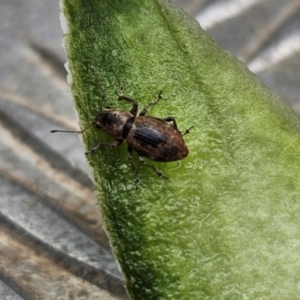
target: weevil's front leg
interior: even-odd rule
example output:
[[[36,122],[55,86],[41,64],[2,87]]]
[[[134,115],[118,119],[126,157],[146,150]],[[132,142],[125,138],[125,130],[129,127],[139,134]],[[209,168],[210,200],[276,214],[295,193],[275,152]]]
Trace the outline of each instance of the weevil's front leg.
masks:
[[[130,111],[130,113],[134,116],[136,116],[138,111],[138,102],[135,100],[129,97],[125,96],[124,95],[124,91],[123,82],[120,88],[118,100],[121,101],[119,100],[124,100],[128,102],[132,103],[132,107]]]
[[[160,91],[157,97],[153,102],[149,104],[145,107],[144,108],[139,115],[140,116],[145,116],[148,111],[159,102],[162,98],[162,91]]]
[[[95,152],[101,147],[108,147],[115,148],[121,145],[123,141],[122,139],[116,139],[115,141],[111,143],[101,142],[97,145],[85,153],[87,155],[88,155]]]
[[[157,175],[158,177],[162,177],[167,179],[167,177],[161,172],[154,167],[154,166],[149,164],[144,161],[143,157],[139,156],[139,160],[143,165],[148,167],[152,169]]]
[[[127,151],[128,155],[128,159],[133,170],[136,176],[135,185],[136,183],[136,188],[137,190],[140,181],[139,174],[139,173],[136,167],[133,162],[132,155],[132,149],[129,145]]]

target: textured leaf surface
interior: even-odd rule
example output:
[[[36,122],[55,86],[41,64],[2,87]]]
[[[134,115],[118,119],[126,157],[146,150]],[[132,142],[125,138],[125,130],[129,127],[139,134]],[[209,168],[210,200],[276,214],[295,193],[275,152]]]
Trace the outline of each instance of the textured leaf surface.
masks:
[[[165,181],[158,179],[149,170],[139,167],[142,180],[141,189],[135,190],[133,173],[127,161],[125,146],[113,151],[104,149],[89,157],[94,173],[98,189],[102,211],[115,253],[127,279],[127,288],[133,299],[189,299],[247,295],[251,298],[266,296],[271,299],[280,294],[294,298],[298,292],[291,290],[288,278],[297,278],[299,266],[297,251],[299,244],[299,224],[296,217],[299,213],[299,188],[296,177],[300,164],[299,121],[295,114],[280,101],[277,96],[259,82],[236,58],[224,51],[203,32],[197,24],[167,1],[128,1],[124,2],[65,0],[62,4],[68,27],[65,40],[71,75],[71,85],[83,128],[91,122],[99,105],[100,95],[94,78],[89,69],[92,64],[99,74],[107,97],[107,105],[115,107],[129,107],[116,102],[120,81],[125,80],[127,94],[139,100],[141,105],[146,105],[161,88],[166,96],[158,108],[152,111],[156,116],[163,117],[173,115],[177,117],[181,129],[194,124],[196,130],[186,138],[191,154],[183,162],[157,165],[170,179]],[[95,130],[88,130],[84,137],[88,149],[104,137]]]
[[[1,125],[0,154],[0,208],[1,214],[0,246],[1,250],[0,299],[52,299],[74,297],[78,299],[124,297],[116,264],[110,254],[102,248],[108,247],[101,225],[91,182],[88,178],[83,150],[77,135],[50,135],[49,130],[54,128],[77,129],[78,125],[63,65],[65,58],[61,45],[62,35],[59,19],[59,7],[57,1],[29,0],[24,2],[14,1],[2,1],[0,12],[0,62],[1,66],[0,83],[0,121]],[[243,61],[266,83],[279,94],[299,113],[299,26],[299,0],[242,0],[218,1],[196,0],[176,0],[175,2],[196,18],[207,32],[225,48],[236,54]],[[157,116],[164,105],[160,105],[152,113]],[[110,297],[106,291],[116,295]],[[187,138],[190,144],[192,135]],[[136,92],[128,89],[128,93]],[[238,294],[234,299],[242,297]]]

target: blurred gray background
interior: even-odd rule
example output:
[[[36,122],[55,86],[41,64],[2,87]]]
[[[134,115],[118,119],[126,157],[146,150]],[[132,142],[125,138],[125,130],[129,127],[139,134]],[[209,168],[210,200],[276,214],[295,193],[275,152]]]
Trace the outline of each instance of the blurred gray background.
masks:
[[[77,122],[63,64],[66,60],[62,46],[62,31],[60,27],[58,1],[42,0],[0,0],[0,189],[0,299],[126,299],[122,278],[109,247],[108,241],[103,231],[92,183],[88,176],[88,172],[80,140],[77,135],[69,135],[67,139],[49,134],[51,128],[78,129]],[[242,61],[268,86],[278,94],[300,115],[300,0],[173,0],[198,21],[208,34],[224,48],[232,52]]]

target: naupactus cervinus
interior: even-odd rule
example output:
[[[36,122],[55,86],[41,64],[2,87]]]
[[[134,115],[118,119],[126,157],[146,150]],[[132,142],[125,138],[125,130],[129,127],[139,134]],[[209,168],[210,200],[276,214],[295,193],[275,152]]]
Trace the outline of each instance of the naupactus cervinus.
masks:
[[[128,145],[128,157],[130,164],[136,175],[136,187],[138,187],[139,181],[139,174],[137,169],[133,162],[132,157],[133,150],[138,154],[139,160],[142,164],[149,167],[160,177],[166,177],[152,165],[145,162],[143,158],[148,158],[154,161],[168,162],[181,160],[188,156],[188,149],[183,138],[184,135],[188,133],[193,126],[188,129],[183,133],[180,132],[174,117],[159,118],[146,116],[147,112],[159,102],[162,98],[162,90],[154,101],[148,105],[138,114],[138,101],[124,95],[124,88],[122,83],[119,94],[118,100],[123,100],[133,104],[129,112],[118,109],[102,108],[97,114],[92,123],[96,128],[101,129],[114,139],[112,143],[101,142],[86,153],[87,155],[96,151],[101,147],[110,147],[114,148],[121,145],[124,139]],[[52,133],[59,132],[70,132],[83,133],[85,130],[78,131],[51,130]],[[102,102],[106,94],[103,93]],[[96,70],[92,67],[94,74]]]

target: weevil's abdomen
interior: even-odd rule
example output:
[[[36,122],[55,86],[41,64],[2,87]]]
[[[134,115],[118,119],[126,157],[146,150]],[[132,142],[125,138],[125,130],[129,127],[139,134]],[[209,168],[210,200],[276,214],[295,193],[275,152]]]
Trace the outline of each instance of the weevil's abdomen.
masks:
[[[133,125],[127,136],[126,141],[131,148],[141,156],[149,158],[155,161],[167,162],[180,160],[184,158],[188,155],[188,149],[179,131],[175,129],[172,125],[158,118],[139,116],[135,120]]]

